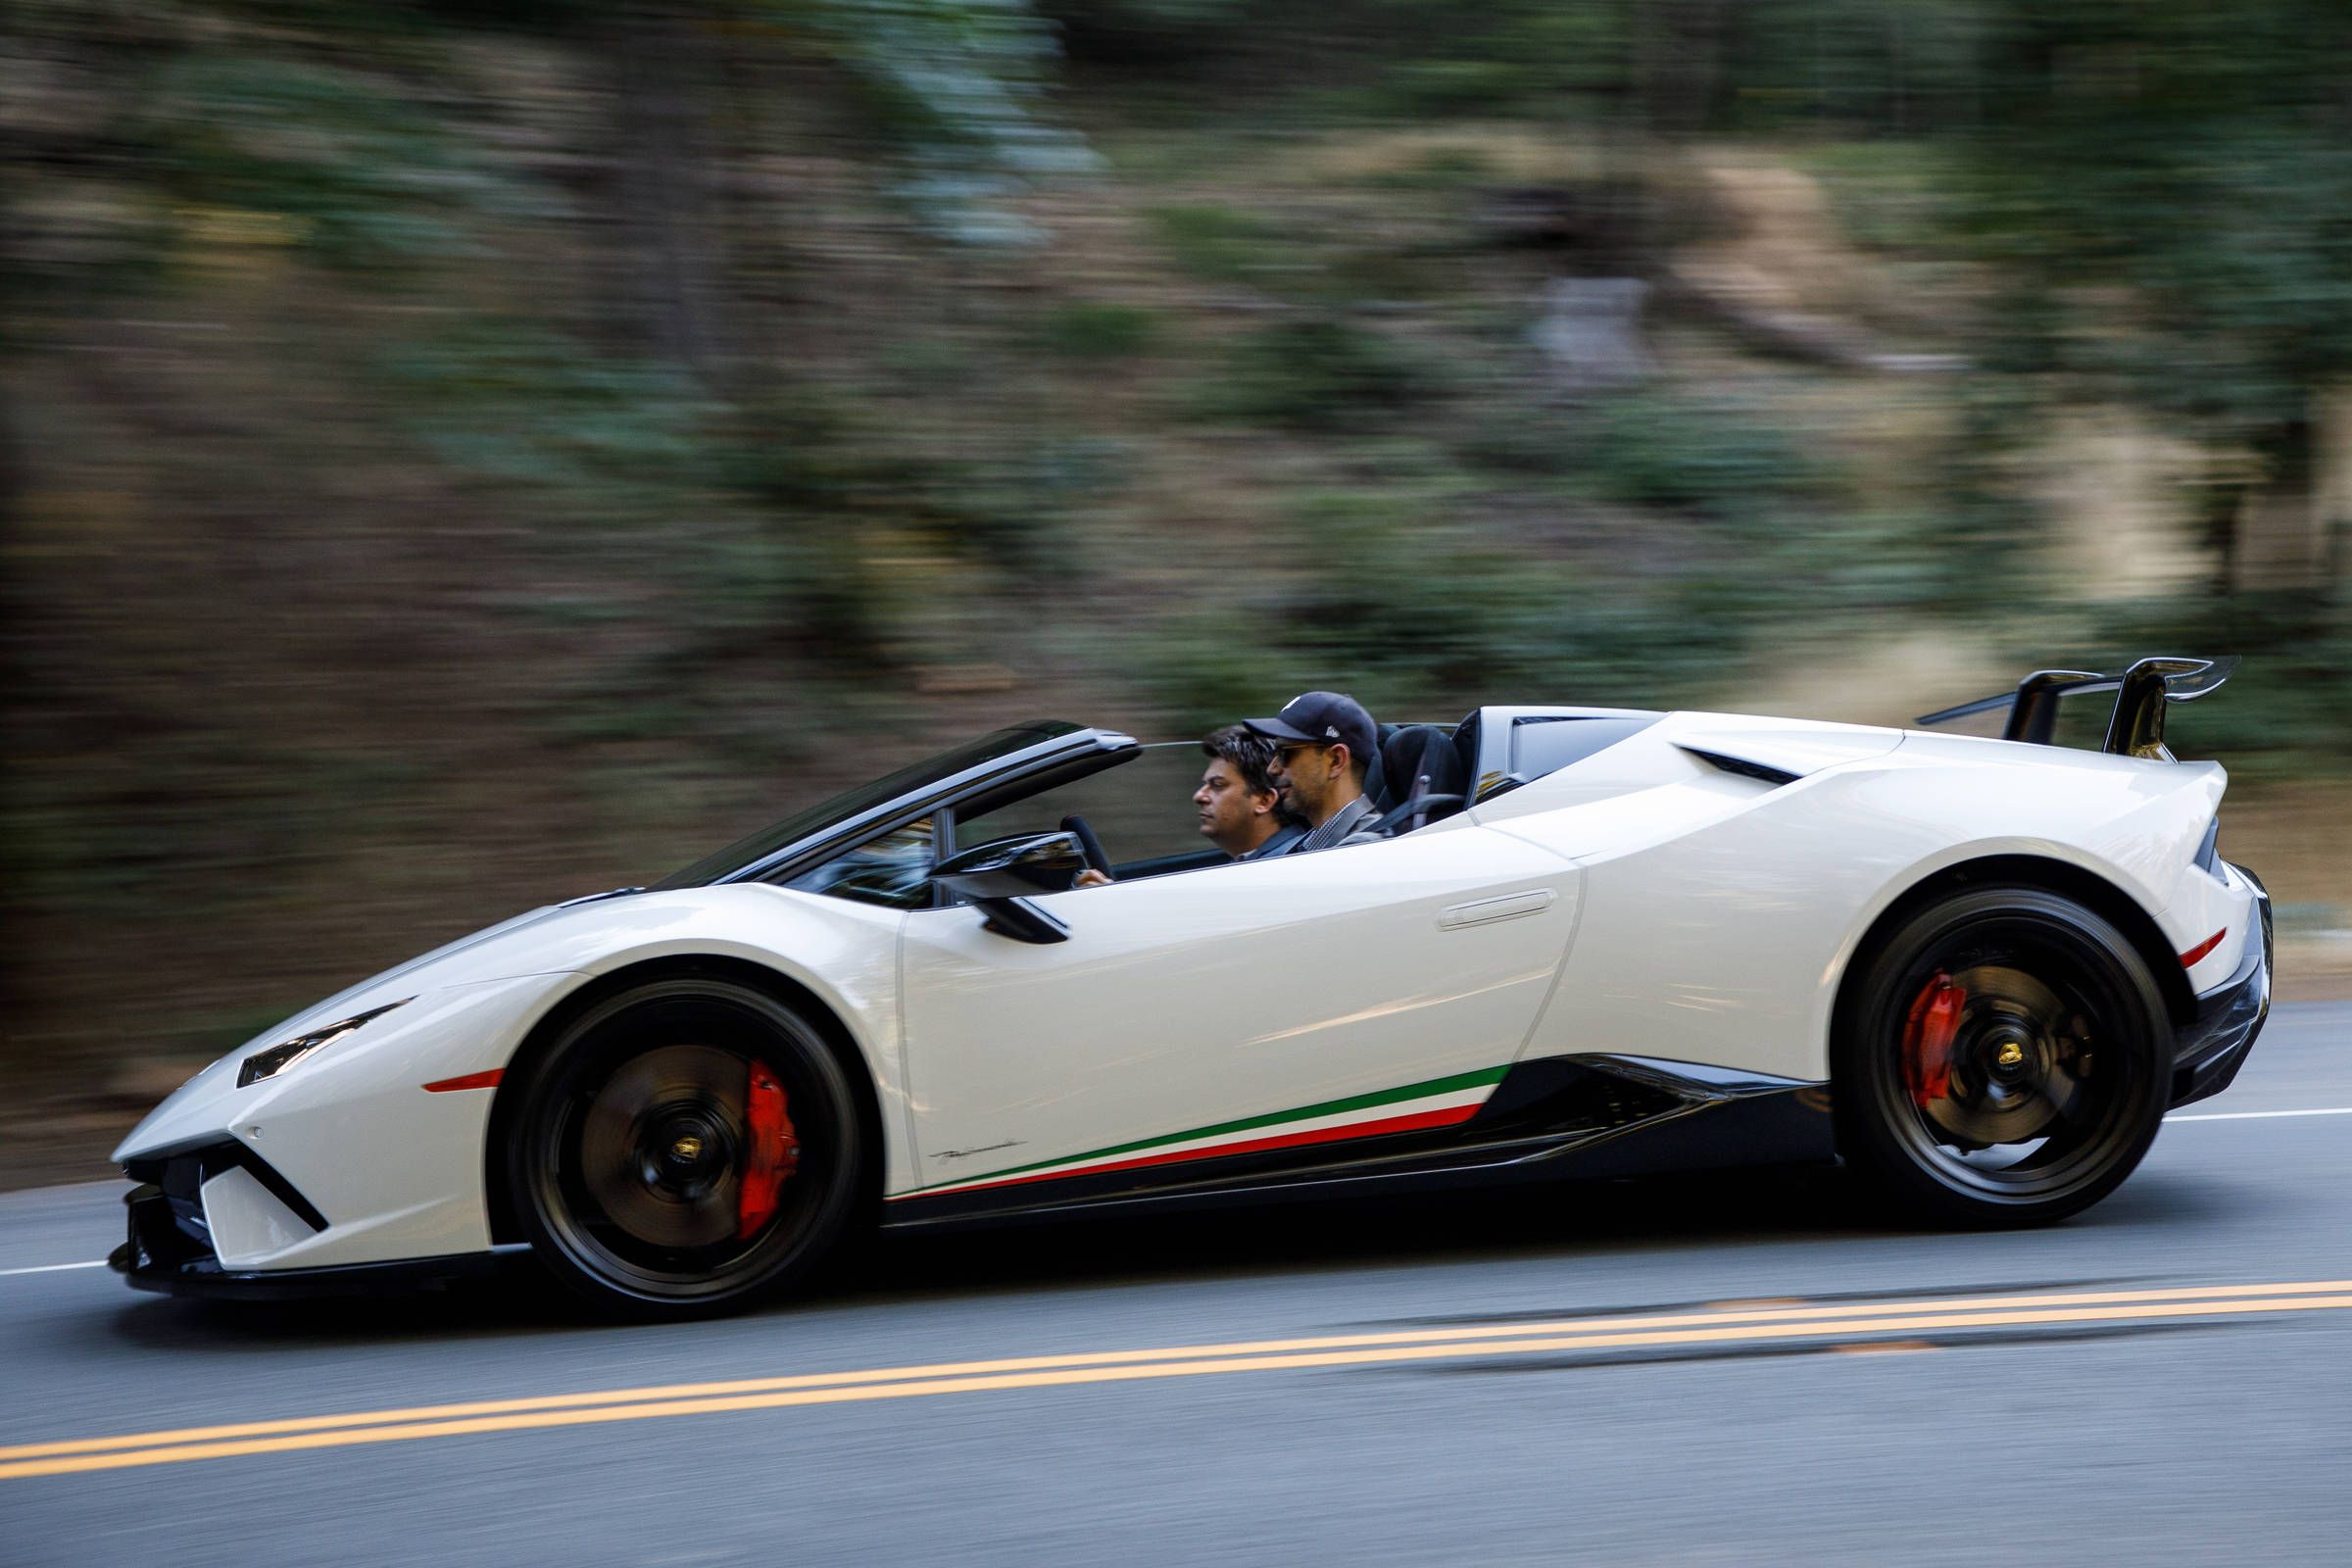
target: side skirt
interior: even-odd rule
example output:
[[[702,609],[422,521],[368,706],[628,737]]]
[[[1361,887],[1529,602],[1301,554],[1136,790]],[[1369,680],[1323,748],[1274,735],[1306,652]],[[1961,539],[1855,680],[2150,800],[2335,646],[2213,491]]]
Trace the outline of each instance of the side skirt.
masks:
[[[915,1229],[944,1224],[1136,1207],[1175,1208],[1347,1195],[1352,1190],[1415,1190],[1548,1180],[1594,1179],[1760,1164],[1828,1162],[1836,1156],[1827,1086],[1641,1057],[1579,1054],[1514,1064],[1473,1118],[1452,1127],[1133,1170],[1068,1177],[999,1189],[899,1199],[885,1208],[885,1229]]]

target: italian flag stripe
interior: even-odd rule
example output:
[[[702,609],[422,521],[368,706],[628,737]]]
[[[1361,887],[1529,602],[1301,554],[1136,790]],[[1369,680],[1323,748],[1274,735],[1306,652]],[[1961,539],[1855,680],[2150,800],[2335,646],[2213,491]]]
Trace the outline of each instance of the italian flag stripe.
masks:
[[[1227,1155],[1451,1125],[1471,1118],[1508,1069],[1496,1067],[1217,1124],[1003,1170],[982,1176],[940,1184],[895,1197],[932,1196],[1022,1184],[1083,1174],[1107,1173],[1218,1155]]]

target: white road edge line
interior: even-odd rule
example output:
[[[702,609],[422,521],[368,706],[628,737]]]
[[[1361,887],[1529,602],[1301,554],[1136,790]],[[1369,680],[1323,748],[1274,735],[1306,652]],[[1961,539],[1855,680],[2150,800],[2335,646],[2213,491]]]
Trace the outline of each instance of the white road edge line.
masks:
[[[2340,1115],[2352,1115],[2352,1106],[2338,1107],[2170,1115],[2165,1120],[2175,1122],[2196,1122]]]
[[[106,1259],[18,1268],[0,1269],[0,1277],[106,1267]]]

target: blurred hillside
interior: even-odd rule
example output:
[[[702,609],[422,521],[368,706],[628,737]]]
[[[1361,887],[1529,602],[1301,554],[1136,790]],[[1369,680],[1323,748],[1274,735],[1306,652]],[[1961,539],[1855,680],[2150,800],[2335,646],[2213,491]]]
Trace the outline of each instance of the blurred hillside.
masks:
[[[2335,0],[1628,0],[1466,7],[1418,0],[744,0],[744,4],[21,0],[0,23],[6,564],[7,1098],[73,1135],[120,1116],[82,1092],[109,1073],[122,1105],[343,981],[516,908],[656,875],[763,818],[1011,716],[1050,713],[1179,735],[1321,684],[1352,689],[1380,713],[1449,717],[1494,697],[1736,707],[1893,721],[2049,665],[2183,650],[2247,656],[2230,690],[2175,719],[2178,749],[2226,759],[2282,898],[2325,927],[2352,898],[2352,848],[2334,776],[2352,751],[2344,537],[2352,500],[2352,15]]]

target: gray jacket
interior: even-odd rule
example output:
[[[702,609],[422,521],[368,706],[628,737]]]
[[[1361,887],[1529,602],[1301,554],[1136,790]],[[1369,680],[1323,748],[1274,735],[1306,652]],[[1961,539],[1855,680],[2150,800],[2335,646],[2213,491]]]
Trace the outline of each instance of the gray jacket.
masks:
[[[1302,824],[1290,823],[1282,826],[1259,846],[1236,858],[1237,862],[1276,858],[1290,853],[1307,834]]]
[[[1306,832],[1281,854],[1298,854],[1377,841],[1383,836],[1372,827],[1377,817],[1369,798],[1358,796],[1318,827]]]

